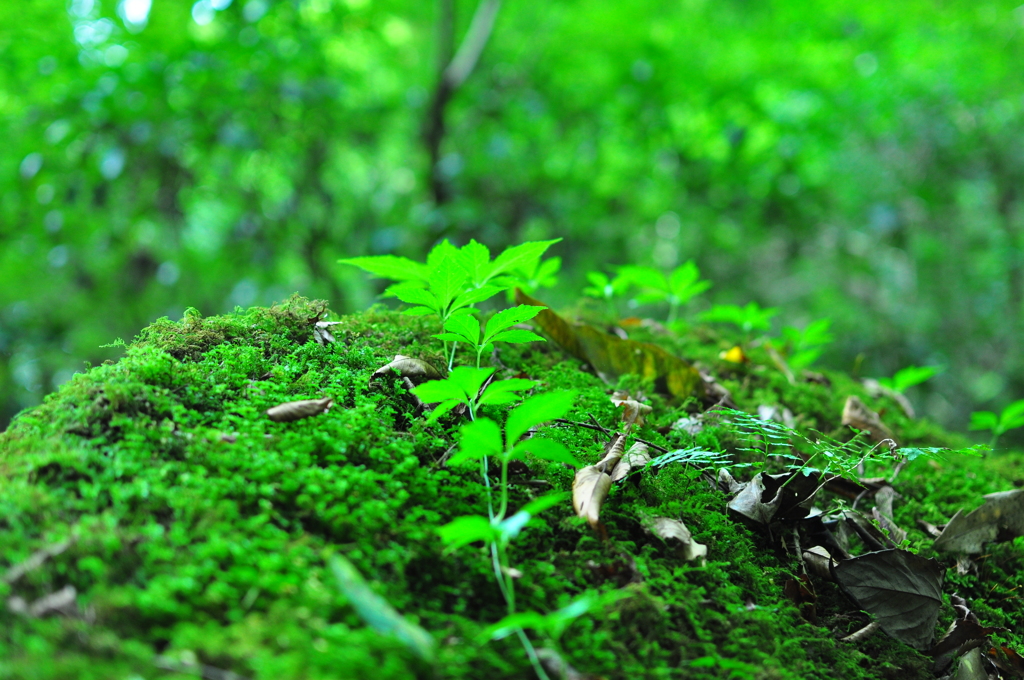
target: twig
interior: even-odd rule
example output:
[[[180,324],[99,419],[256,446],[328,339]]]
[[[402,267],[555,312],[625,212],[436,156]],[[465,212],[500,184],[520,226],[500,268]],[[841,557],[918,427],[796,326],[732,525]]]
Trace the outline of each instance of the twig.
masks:
[[[614,436],[621,433],[613,433],[607,429],[599,425],[563,419],[553,419],[551,422],[579,427],[602,432],[607,435]],[[646,440],[640,438],[634,437],[634,441],[645,444],[645,445],[662,453],[668,453],[669,449],[663,447]]]
[[[592,423],[598,427],[601,431],[610,436],[614,436],[611,432],[602,426],[600,424],[592,413],[587,413],[588,416]]]
[[[19,580],[25,574],[38,568],[50,558],[59,555],[74,543],[76,537],[73,537],[47,546],[37,551],[24,561],[9,568],[1,579],[8,584],[12,584]]]
[[[840,642],[856,643],[865,639],[872,635],[879,627],[879,623],[876,621],[872,621],[871,623],[845,637],[840,639]]]

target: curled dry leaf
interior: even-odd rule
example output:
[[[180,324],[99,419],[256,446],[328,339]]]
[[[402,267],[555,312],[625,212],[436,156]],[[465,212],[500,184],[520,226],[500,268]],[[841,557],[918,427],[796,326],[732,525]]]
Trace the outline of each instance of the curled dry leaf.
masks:
[[[821,546],[815,546],[805,550],[802,554],[803,562],[807,571],[822,579],[830,581],[833,580],[831,569],[835,567],[838,563],[832,556],[827,549]]]
[[[378,369],[371,375],[371,380],[389,376],[395,371],[400,376],[408,379],[416,385],[431,380],[437,380],[443,377],[434,367],[422,360],[402,355],[396,355],[392,361]]]
[[[977,617],[969,608],[965,599],[953,594],[949,600],[957,614],[957,618],[952,623],[945,634],[927,653],[935,659],[933,670],[939,672],[945,669],[954,658],[988,643],[988,636],[997,632],[1002,632],[1007,629],[996,627],[983,627]]]
[[[896,525],[893,519],[893,501],[896,495],[895,491],[891,485],[885,485],[875,493],[876,506],[872,510],[872,515],[882,529],[888,532],[888,536],[895,545],[900,545],[907,536],[907,532]]]
[[[333,398],[328,398],[287,402],[271,408],[266,411],[267,416],[274,422],[288,422],[295,421],[327,412],[333,403]]]
[[[313,335],[315,341],[322,346],[329,344],[334,343],[336,340],[330,329],[332,326],[340,324],[340,321],[329,322],[325,321],[319,321],[314,324]]]
[[[650,414],[653,410],[651,406],[629,398],[629,393],[615,392],[611,398],[612,403],[618,407],[623,407],[623,413],[622,420],[625,424],[624,432],[629,432],[633,424],[641,427],[644,423],[644,416]]]
[[[679,520],[663,517],[645,518],[643,524],[646,531],[662,539],[667,543],[675,543],[678,555],[685,561],[692,561],[699,560],[701,567],[706,563],[707,547],[693,540],[690,532],[684,524]]]
[[[818,475],[805,475],[799,471],[777,475],[767,475],[759,473],[745,486],[737,494],[728,504],[729,510],[758,524],[767,526],[774,521],[802,519],[808,516],[810,511],[808,506],[817,491],[820,479]]]
[[[891,431],[882,422],[878,414],[868,408],[858,397],[850,395],[845,402],[842,414],[842,425],[854,427],[859,430],[867,431],[872,440],[880,442],[886,439],[895,439]]]
[[[574,509],[578,516],[586,519],[591,528],[597,530],[599,526],[600,509],[610,490],[612,482],[611,473],[624,454],[625,435],[616,435],[603,459],[596,464],[584,467],[577,471],[573,483],[572,500]]]
[[[985,503],[980,507],[965,515],[959,510],[935,541],[933,549],[949,552],[957,552],[973,554],[981,553],[983,544],[989,542],[1011,539],[1024,534],[1024,488],[984,495]]]
[[[893,549],[867,553],[841,562],[833,570],[834,577],[848,595],[863,609],[875,617],[884,631],[893,638],[918,649],[927,649],[931,643],[942,600],[941,588],[945,571],[944,567],[934,559],[928,559],[903,550]]]
[[[629,449],[615,465],[611,473],[611,479],[613,483],[625,478],[634,469],[641,469],[652,460],[647,445],[641,442],[637,442]]]

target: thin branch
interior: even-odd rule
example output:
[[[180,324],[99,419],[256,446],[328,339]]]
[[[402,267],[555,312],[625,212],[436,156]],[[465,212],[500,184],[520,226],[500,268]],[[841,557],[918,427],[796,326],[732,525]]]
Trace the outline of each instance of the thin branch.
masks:
[[[566,419],[553,419],[551,422],[579,427],[602,432],[609,435],[616,435],[620,433],[613,433],[598,424],[596,425],[588,423],[568,420]],[[668,453],[670,449],[667,449],[651,442],[640,438],[634,437],[634,441],[644,444],[662,453]]]

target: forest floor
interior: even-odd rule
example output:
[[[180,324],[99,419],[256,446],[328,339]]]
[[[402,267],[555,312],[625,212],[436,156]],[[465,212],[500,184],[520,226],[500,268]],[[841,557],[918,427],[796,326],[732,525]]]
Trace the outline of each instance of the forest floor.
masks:
[[[543,674],[553,678],[1024,678],[1024,540],[1022,536],[1024,456],[1011,452],[977,453],[963,437],[906,414],[897,400],[837,371],[786,376],[765,348],[701,326],[677,336],[650,325],[629,326],[630,338],[655,342],[715,378],[689,399],[659,393],[657,381],[625,376],[612,386],[553,342],[503,346],[484,360],[500,379],[535,380],[531,393],[573,393],[570,412],[529,429],[527,436],[563,444],[581,467],[526,454],[482,476],[479,464],[449,464],[467,417],[456,410],[433,424],[408,388],[421,380],[381,368],[403,354],[445,373],[433,322],[377,308],[318,327],[328,314],[323,304],[296,298],[281,306],[204,319],[192,310],[179,322],[161,320],[143,331],[120,360],[77,375],[42,405],[22,413],[0,437],[0,655],[0,679],[201,677],[213,679],[529,678],[532,652]],[[494,520],[495,539],[444,543],[439,529],[462,517],[486,517],[489,496],[506,491],[509,511]],[[622,478],[610,483],[615,461],[600,465],[613,441],[635,453]],[[867,433],[857,436],[841,420],[852,396],[862,401]],[[269,408],[299,400],[320,400],[294,420],[266,415]],[[936,535],[957,512],[981,508],[937,544]],[[589,493],[590,508],[578,514],[570,497],[574,484]],[[480,406],[481,414],[501,422],[510,406]],[[506,590],[514,587],[516,619],[491,627],[510,613]]]

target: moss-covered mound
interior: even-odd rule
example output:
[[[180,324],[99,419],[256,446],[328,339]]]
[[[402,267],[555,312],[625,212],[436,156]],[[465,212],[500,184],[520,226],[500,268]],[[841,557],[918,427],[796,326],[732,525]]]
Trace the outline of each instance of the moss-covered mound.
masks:
[[[458,415],[430,427],[397,375],[370,380],[374,371],[401,353],[444,368],[430,322],[375,309],[331,327],[335,342],[317,343],[312,334],[324,306],[296,299],[283,306],[206,319],[192,312],[179,323],[161,320],[143,332],[120,361],[79,374],[43,405],[20,415],[0,438],[0,630],[0,678],[156,678],[188,673],[209,678],[527,678],[534,672],[516,635],[478,644],[480,632],[507,614],[488,553],[479,543],[445,553],[436,528],[459,516],[486,514],[485,488],[478,467],[446,466],[442,458],[456,445]],[[572,620],[556,642],[531,633],[536,647],[552,646],[581,673],[604,678],[933,678],[933,658],[879,632],[850,643],[838,640],[870,621],[833,581],[812,574],[815,602],[792,585],[802,572],[797,525],[748,526],[727,513],[728,494],[701,465],[672,464],[636,473],[613,487],[601,513],[602,533],[577,518],[568,500],[534,518],[510,546],[519,611],[551,612],[585,593],[620,589],[629,596]],[[895,479],[894,523],[908,533],[903,548],[941,561],[946,570],[936,636],[958,616],[949,602],[953,592],[964,598],[983,626],[1009,629],[991,634],[982,647],[1023,650],[1024,538],[994,543],[958,571],[956,554],[934,552],[923,522],[943,526],[958,509],[978,507],[984,495],[1020,485],[1022,457],[1006,453],[973,459],[953,452],[909,462]],[[846,397],[855,394],[882,416],[904,445],[962,447],[958,438],[903,415],[895,402],[867,395],[859,383],[836,373],[792,383],[754,348],[746,365],[717,358],[733,343],[704,329],[682,337],[647,337],[709,369],[746,412],[763,405],[789,408],[800,431],[850,438],[838,422]],[[610,387],[550,343],[501,348],[491,359],[501,376],[538,380],[537,390],[576,390],[575,407],[566,420],[617,429],[622,412],[609,401]],[[699,402],[672,403],[652,393],[653,413],[632,434],[670,451],[694,446],[742,457],[742,443],[726,419],[706,419],[702,429],[672,425],[701,409]],[[343,555],[404,619],[427,630],[437,646],[434,661],[424,661],[401,637],[377,632],[356,609],[328,566],[332,555]],[[511,513],[538,495],[571,488],[574,470],[531,457],[511,469]],[[644,530],[644,517],[679,518],[707,548],[707,564],[683,559],[672,544]],[[598,461],[608,436],[597,429],[558,423],[544,426],[544,436],[559,441],[587,464]],[[283,401],[334,398],[329,412],[293,422],[272,422],[264,412]],[[823,489],[814,502],[827,511],[842,497]],[[485,407],[485,414],[500,421],[508,407]],[[892,474],[892,467],[865,470],[866,476]],[[870,496],[857,507],[870,515]],[[867,550],[854,536],[851,551]]]

